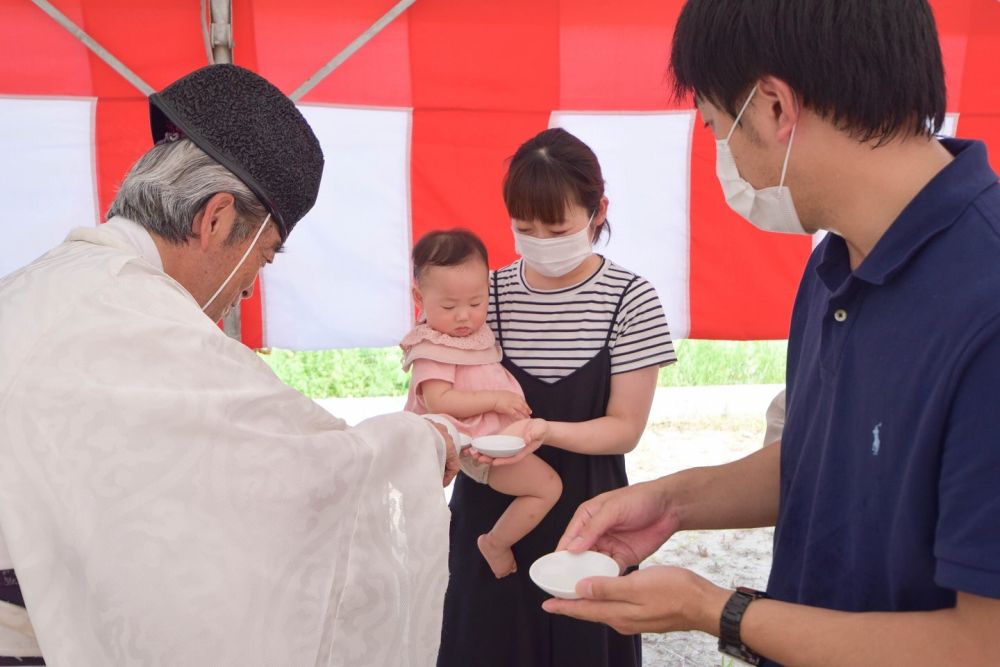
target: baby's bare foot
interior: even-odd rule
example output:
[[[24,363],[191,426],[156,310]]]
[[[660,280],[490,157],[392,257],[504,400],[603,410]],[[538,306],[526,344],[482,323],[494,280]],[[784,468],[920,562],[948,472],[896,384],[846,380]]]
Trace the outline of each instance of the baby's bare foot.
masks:
[[[477,540],[477,544],[480,551],[497,579],[502,578],[516,571],[517,569],[513,553],[510,547],[497,544],[493,537],[488,533],[480,536]]]

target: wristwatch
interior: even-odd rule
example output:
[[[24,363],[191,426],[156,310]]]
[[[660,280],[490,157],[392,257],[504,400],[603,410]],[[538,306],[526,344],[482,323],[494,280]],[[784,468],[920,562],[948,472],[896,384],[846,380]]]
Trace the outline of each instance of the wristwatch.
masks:
[[[758,665],[763,658],[749,649],[741,640],[740,627],[743,615],[751,602],[757,599],[769,597],[764,592],[740,586],[731,596],[724,607],[720,621],[720,630],[718,647],[720,652],[739,659],[751,665]]]

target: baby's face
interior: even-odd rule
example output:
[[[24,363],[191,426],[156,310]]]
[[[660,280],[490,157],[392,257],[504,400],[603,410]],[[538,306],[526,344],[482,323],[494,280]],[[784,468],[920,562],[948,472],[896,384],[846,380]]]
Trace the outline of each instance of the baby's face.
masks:
[[[429,326],[439,332],[458,337],[469,336],[483,326],[487,318],[489,284],[488,269],[481,260],[471,259],[461,264],[447,267],[431,266],[423,271],[415,291],[415,296]]]

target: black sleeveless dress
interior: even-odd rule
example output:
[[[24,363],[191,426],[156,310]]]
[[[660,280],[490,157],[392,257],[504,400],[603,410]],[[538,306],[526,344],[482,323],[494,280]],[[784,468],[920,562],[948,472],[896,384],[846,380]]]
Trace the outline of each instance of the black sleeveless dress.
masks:
[[[476,545],[477,537],[489,531],[513,499],[459,474],[450,504],[452,514],[449,564],[451,576],[445,599],[438,667],[638,667],[641,663],[641,636],[622,636],[607,626],[548,614],[540,606],[548,596],[531,581],[528,575],[531,564],[542,555],[552,552],[578,506],[596,495],[628,484],[623,455],[583,455],[544,445],[536,453],[559,474],[564,488],[560,500],[536,528],[513,547],[518,571],[497,581]],[[584,365],[555,383],[546,383],[525,372],[505,356],[502,363],[519,382],[534,416],[554,421],[581,422],[605,416],[610,395],[611,369],[610,338],[629,283],[623,291],[612,317],[603,348]],[[494,273],[493,286],[498,341],[503,347],[503,334],[496,277]]]
[[[25,604],[14,570],[0,570],[0,601],[24,608]],[[21,667],[41,665],[46,665],[42,657],[26,657],[18,658],[0,655],[0,666],[16,665]]]

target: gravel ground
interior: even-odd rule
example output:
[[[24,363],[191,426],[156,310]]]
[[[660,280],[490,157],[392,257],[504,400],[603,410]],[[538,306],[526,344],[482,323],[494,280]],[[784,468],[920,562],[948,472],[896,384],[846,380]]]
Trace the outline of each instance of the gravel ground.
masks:
[[[717,464],[740,458],[760,447],[764,429],[763,415],[769,402],[781,387],[772,385],[660,388],[656,393],[648,427],[636,450],[625,458],[632,483],[651,479],[691,467]],[[667,564],[689,568],[721,586],[743,585],[758,588],[765,587],[771,561],[772,529],[692,531],[676,535],[647,560],[645,565]],[[690,632],[643,636],[644,666],[694,667],[730,665],[717,651],[715,638],[701,633]],[[370,399],[330,399],[319,402],[332,412],[353,424],[370,416],[402,409],[404,398],[374,398]]]
[[[672,420],[651,423],[638,447],[626,460],[631,482],[643,481],[686,468],[720,463],[740,458],[760,447],[763,434],[763,420],[729,416],[712,419]],[[770,566],[773,528],[713,531],[691,531],[677,534],[646,561],[644,565],[665,564],[685,567],[720,585],[731,587],[742,585],[761,589],[765,587]],[[661,635],[644,634],[644,666],[693,666],[728,665],[717,650],[717,639],[706,634],[695,632],[681,632]]]

